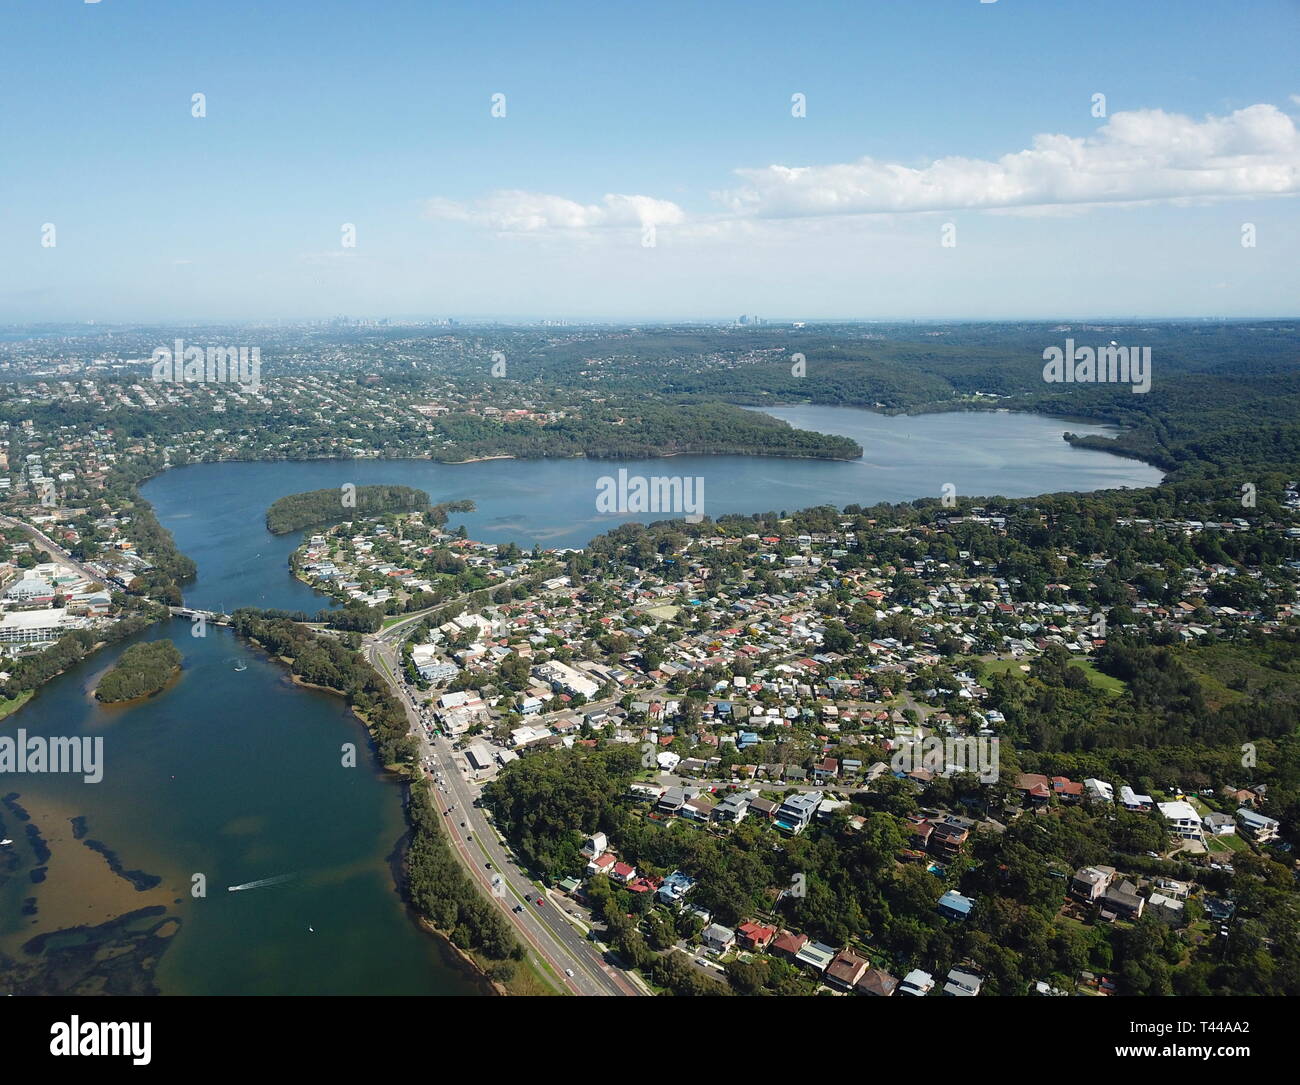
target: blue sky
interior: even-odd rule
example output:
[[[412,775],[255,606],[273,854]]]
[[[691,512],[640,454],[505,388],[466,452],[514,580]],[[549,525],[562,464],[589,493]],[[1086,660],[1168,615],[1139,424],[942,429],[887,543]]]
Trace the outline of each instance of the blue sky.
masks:
[[[1274,315],[1296,312],[1300,149],[1299,4],[1274,0],[1237,4],[941,0],[931,3],[440,3],[395,1],[10,0],[0,14],[0,320],[183,320],[425,315],[630,319],[720,318],[745,313],[790,319]],[[191,116],[192,94],[206,95],[206,117]],[[806,117],[791,116],[792,94],[806,95]],[[1242,223],[1255,224],[1256,246],[1240,245]],[[343,223],[356,225],[356,247],[341,246]],[[490,115],[494,93],[505,94],[506,116]],[[54,223],[56,245],[41,246],[43,224]],[[1105,94],[1106,117],[1093,116],[1093,94]],[[949,222],[957,244],[941,244]]]

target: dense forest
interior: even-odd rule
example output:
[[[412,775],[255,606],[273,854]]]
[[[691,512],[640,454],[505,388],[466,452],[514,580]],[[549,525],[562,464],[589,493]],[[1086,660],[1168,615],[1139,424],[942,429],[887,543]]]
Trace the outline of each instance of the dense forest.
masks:
[[[126,649],[112,668],[101,680],[95,691],[96,700],[106,703],[126,701],[150,695],[161,689],[182,667],[182,656],[170,638],[134,644]]]
[[[449,416],[438,420],[440,435],[455,448],[443,458],[457,459],[506,453],[521,458],[585,456],[606,459],[655,457],[687,453],[762,455],[832,459],[850,459],[860,457],[863,449],[851,439],[792,428],[788,423],[763,414],[722,403],[674,403],[651,399],[610,401],[577,417],[569,417],[542,425],[531,422],[501,422],[470,416]]]

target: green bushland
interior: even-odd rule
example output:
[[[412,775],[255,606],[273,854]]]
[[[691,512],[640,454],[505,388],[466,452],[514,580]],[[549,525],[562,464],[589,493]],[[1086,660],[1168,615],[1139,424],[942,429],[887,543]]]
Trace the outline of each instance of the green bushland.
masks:
[[[355,488],[355,492],[347,493],[339,489],[327,488],[287,495],[276,500],[266,512],[266,527],[273,534],[282,534],[312,526],[332,523],[395,511],[421,511],[430,508],[430,497],[424,490],[398,485],[364,485]],[[355,504],[343,504],[344,496],[355,499]]]
[[[157,692],[174,676],[181,666],[182,656],[170,638],[133,645],[126,649],[95,690],[96,699],[105,703],[110,703],[137,699]]]

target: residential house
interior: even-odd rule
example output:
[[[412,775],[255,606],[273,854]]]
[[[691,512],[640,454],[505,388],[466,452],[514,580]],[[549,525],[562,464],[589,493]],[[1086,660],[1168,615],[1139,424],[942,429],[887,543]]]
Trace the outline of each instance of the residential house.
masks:
[[[969,824],[956,819],[951,818],[940,822],[933,823],[934,828],[930,838],[929,845],[932,853],[949,860],[957,857],[969,837]]]
[[[1113,885],[1101,898],[1100,917],[1108,920],[1121,919],[1135,920],[1141,917],[1147,901],[1138,894],[1137,888],[1131,881],[1124,880],[1118,886]]]
[[[1188,840],[1203,841],[1203,834],[1200,816],[1190,804],[1184,801],[1159,803],[1160,813],[1169,824],[1169,830],[1182,838]]]
[[[963,920],[968,919],[975,903],[973,899],[962,895],[954,890],[948,890],[940,899],[937,906],[940,914],[946,918],[953,920]]]
[[[688,799],[687,791],[679,786],[671,786],[663,794],[656,805],[656,810],[661,813],[670,814],[678,814]]]
[[[665,878],[656,895],[660,901],[666,904],[673,904],[682,899],[695,886],[695,880],[681,871],[674,871]]]
[[[859,994],[876,997],[888,997],[893,995],[899,986],[899,980],[887,972],[875,967],[870,967],[864,972],[855,985],[855,989]]]
[[[779,830],[794,835],[801,833],[812,820],[823,798],[823,794],[819,791],[797,793],[786,798],[777,811],[775,817],[775,825]]]
[[[1109,889],[1116,872],[1114,868],[1107,866],[1084,867],[1076,871],[1071,881],[1070,890],[1071,895],[1086,903],[1093,903],[1102,898]]]
[[[926,996],[933,989],[935,981],[932,975],[920,969],[914,969],[907,974],[898,988],[898,995],[917,996]]]
[[[705,947],[715,953],[723,953],[735,943],[736,937],[735,931],[727,927],[714,923],[707,927],[702,933],[701,937]]]
[[[853,990],[870,966],[870,962],[850,950],[844,949],[837,954],[825,970],[825,977],[828,984],[846,990]]]
[[[776,938],[771,942],[770,947],[771,952],[788,960],[793,963],[797,955],[809,939],[802,933],[797,934],[783,929]]]
[[[1017,778],[1016,789],[1022,793],[1024,800],[1034,806],[1042,806],[1048,803],[1053,792],[1051,781],[1045,775],[1021,773]]]
[[[815,972],[824,973],[835,958],[836,952],[834,948],[821,943],[808,941],[804,944],[795,955],[794,962]]]
[[[587,864],[586,873],[590,876],[603,875],[609,875],[617,860],[613,854],[606,852],[594,858]]]
[[[1079,803],[1084,798],[1085,792],[1084,785],[1079,782],[1072,781],[1067,778],[1058,776],[1052,778],[1052,785],[1053,791],[1061,802],[1069,804]]]
[[[1154,801],[1150,795],[1140,795],[1134,792],[1132,788],[1127,785],[1122,785],[1120,792],[1120,803],[1128,811],[1146,811],[1152,808]]]
[[[1223,813],[1213,812],[1202,817],[1202,824],[1206,832],[1213,836],[1235,835],[1237,828],[1237,824],[1233,816]]]
[[[1243,831],[1258,843],[1265,843],[1277,839],[1280,831],[1280,821],[1260,814],[1246,807],[1242,807],[1237,810],[1237,818]]]
[[[748,921],[737,928],[737,934],[738,940],[744,948],[754,951],[766,949],[777,935],[777,929],[754,921]]]
[[[969,997],[978,995],[982,986],[983,978],[974,973],[958,967],[954,967],[949,971],[943,990],[943,994],[948,996]]]

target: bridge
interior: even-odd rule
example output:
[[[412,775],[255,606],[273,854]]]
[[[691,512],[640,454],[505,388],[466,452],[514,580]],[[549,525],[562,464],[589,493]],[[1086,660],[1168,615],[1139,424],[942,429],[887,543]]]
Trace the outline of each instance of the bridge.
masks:
[[[168,610],[171,616],[181,618],[192,619],[199,617],[212,624],[228,626],[232,624],[231,619],[225,614],[194,608],[169,606]]]

